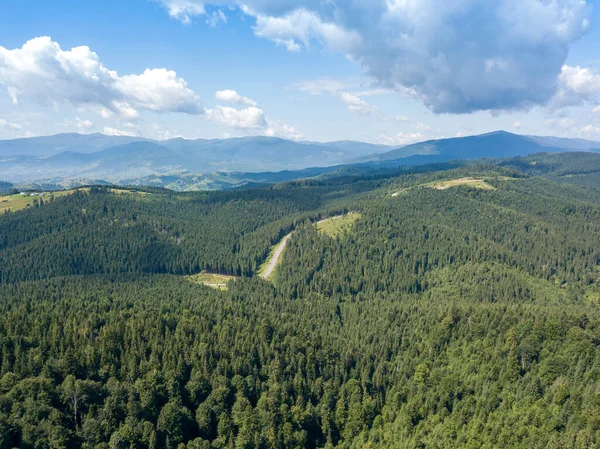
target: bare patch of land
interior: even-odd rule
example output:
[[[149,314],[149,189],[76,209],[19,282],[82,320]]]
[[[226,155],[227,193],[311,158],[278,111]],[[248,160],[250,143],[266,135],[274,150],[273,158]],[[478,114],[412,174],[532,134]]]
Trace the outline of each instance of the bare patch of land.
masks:
[[[351,230],[354,223],[361,218],[361,214],[357,213],[351,213],[333,217],[317,222],[317,230],[334,238]]]
[[[112,193],[120,195],[123,194],[141,195],[144,196],[149,194],[148,192],[133,190],[129,190],[116,188],[112,188],[108,190]]]
[[[0,196],[0,212],[3,212],[7,210],[14,212],[28,208],[33,207],[37,199],[38,203],[42,201],[46,204],[53,198],[58,198],[63,196],[70,195],[78,191],[89,191],[89,188],[82,188],[80,189],[75,189],[62,191],[46,192],[26,192],[10,195]]]
[[[468,186],[481,189],[488,190],[496,190],[493,186],[489,184],[482,178],[476,178],[467,177],[458,179],[445,181],[435,182],[424,186],[440,190],[445,190],[453,187],[460,186]]]
[[[408,188],[402,189],[392,194],[392,197],[397,197],[410,191],[411,190],[419,188],[430,188],[438,190],[446,190],[453,187],[464,186],[468,186],[479,189],[486,190],[495,190],[497,189],[486,181],[491,180],[499,180],[504,181],[514,179],[509,177],[499,176],[498,177],[482,178],[466,177],[450,180],[437,181]]]
[[[190,281],[197,284],[201,284],[206,286],[212,288],[225,291],[228,287],[228,283],[237,279],[236,277],[232,276],[203,272],[198,274],[185,277]]]

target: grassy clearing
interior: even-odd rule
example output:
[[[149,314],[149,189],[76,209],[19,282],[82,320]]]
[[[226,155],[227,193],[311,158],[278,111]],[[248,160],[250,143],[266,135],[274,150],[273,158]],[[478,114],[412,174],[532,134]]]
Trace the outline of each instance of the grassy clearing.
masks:
[[[80,189],[75,189],[63,191],[45,192],[42,194],[37,194],[33,195],[29,193],[0,196],[0,212],[3,212],[7,210],[14,212],[25,209],[29,207],[33,207],[35,199],[42,200],[47,204],[51,197],[58,198],[63,196],[70,195],[77,191],[89,191],[89,188],[84,188]]]
[[[206,286],[212,288],[225,291],[228,289],[228,283],[237,279],[236,277],[232,276],[203,272],[198,274],[185,277],[191,282],[197,284],[201,284]]]
[[[149,194],[148,192],[140,191],[135,191],[123,189],[116,188],[112,188],[108,190],[112,193],[119,195],[125,194],[138,195],[144,196]]]
[[[90,188],[78,188],[69,190],[38,193],[28,193],[0,196],[0,213],[9,210],[13,212],[19,211],[34,206],[34,200],[42,200],[47,204],[51,197],[57,198],[73,194],[76,191],[89,192]],[[109,191],[114,194],[119,195],[127,195],[144,196],[149,195],[149,192],[125,190],[127,189],[110,188]]]
[[[439,181],[424,185],[424,187],[432,188],[438,190],[445,190],[453,187],[462,186],[469,186],[475,188],[486,190],[496,190],[493,186],[487,183],[484,179],[478,178],[465,177],[463,178],[445,181]]]
[[[397,197],[400,195],[408,193],[410,190],[420,188],[430,188],[438,190],[445,190],[453,187],[464,186],[468,186],[479,189],[486,190],[496,190],[495,187],[488,183],[487,180],[500,180],[504,181],[514,179],[509,177],[499,176],[500,177],[486,178],[465,177],[457,179],[441,181],[437,181],[408,188],[402,189],[392,194],[392,197]]]
[[[338,216],[323,220],[317,223],[317,230],[330,236],[334,238],[350,231],[354,223],[361,218],[361,214],[357,213],[353,213],[345,215]]]

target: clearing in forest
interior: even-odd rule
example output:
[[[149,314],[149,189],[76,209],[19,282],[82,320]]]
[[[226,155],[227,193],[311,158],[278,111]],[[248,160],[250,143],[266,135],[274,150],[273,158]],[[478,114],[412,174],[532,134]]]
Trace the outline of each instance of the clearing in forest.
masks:
[[[351,230],[354,223],[361,218],[361,214],[357,213],[349,213],[349,214],[337,216],[317,222],[317,230],[334,238]]]
[[[281,241],[273,246],[270,251],[269,255],[266,260],[261,267],[259,271],[259,276],[266,280],[270,279],[273,275],[278,264],[281,256],[292,234],[290,233],[285,236]]]
[[[424,185],[424,187],[428,187],[439,190],[444,190],[448,189],[452,187],[461,186],[467,185],[476,188],[487,190],[496,190],[493,186],[489,184],[482,178],[476,178],[466,177],[458,179],[445,181],[439,181]]]
[[[495,187],[488,183],[485,178],[464,177],[457,179],[440,181],[436,181],[403,189],[392,194],[392,197],[396,197],[400,195],[408,192],[413,189],[422,188],[430,188],[438,190],[445,190],[453,187],[462,186],[468,186],[479,189],[486,190],[496,190]],[[494,177],[495,180],[509,180],[514,178],[502,177]],[[486,179],[492,179],[491,177]]]
[[[34,206],[34,200],[40,201],[40,200],[47,204],[52,197],[57,198],[63,196],[70,195],[77,191],[89,191],[89,188],[83,188],[81,189],[75,189],[62,191],[44,192],[25,192],[23,193],[0,196],[0,212],[3,212],[7,210],[14,212]]]
[[[148,192],[135,190],[130,190],[118,188],[110,188],[109,190],[110,192],[118,195],[125,194],[139,195],[144,196],[149,194]]]
[[[215,289],[226,291],[229,282],[238,278],[232,276],[203,272],[198,274],[185,277],[190,281],[197,284],[201,284]]]

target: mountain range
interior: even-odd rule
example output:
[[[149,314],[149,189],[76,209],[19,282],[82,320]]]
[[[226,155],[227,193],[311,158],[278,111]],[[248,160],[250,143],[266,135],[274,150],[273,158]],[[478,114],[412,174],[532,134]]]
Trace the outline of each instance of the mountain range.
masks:
[[[67,187],[84,184],[101,183],[136,185],[153,185],[183,190],[217,189],[234,187],[251,183],[279,182],[353,169],[367,170],[385,167],[410,166],[459,160],[486,158],[496,159],[530,155],[536,153],[554,153],[570,151],[600,152],[600,142],[552,137],[526,136],[500,131],[482,135],[428,141],[400,147],[395,147],[350,141],[328,142],[298,142],[269,137],[253,137],[209,140],[203,139],[192,140],[178,139],[159,141],[133,137],[69,134],[12,140],[0,141],[0,181],[21,185],[45,185]]]

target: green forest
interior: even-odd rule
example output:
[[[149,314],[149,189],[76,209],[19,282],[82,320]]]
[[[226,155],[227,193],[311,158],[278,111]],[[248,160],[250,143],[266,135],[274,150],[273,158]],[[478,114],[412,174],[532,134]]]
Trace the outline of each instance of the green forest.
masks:
[[[600,447],[600,205],[600,155],[577,153],[445,164],[324,177],[244,190],[184,193],[142,188],[117,193],[105,186],[57,198],[44,197],[25,210],[0,214],[0,448],[186,449],[532,448],[575,449]],[[257,276],[273,245],[291,233],[272,280]],[[233,276],[226,290],[195,284],[188,278],[203,272]],[[318,221],[350,213],[356,218],[334,236],[318,230]],[[467,183],[441,189],[438,183],[471,178],[487,188]]]

